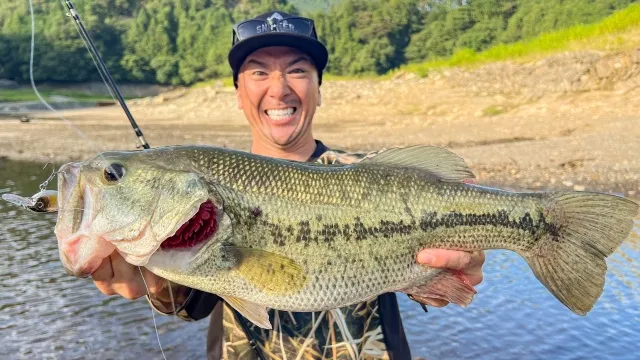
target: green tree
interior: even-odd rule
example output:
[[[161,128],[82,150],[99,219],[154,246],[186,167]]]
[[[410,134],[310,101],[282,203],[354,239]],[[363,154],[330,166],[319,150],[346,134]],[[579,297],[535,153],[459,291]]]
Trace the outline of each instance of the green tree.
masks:
[[[75,0],[75,5],[86,27],[112,74],[118,81],[135,82],[156,82],[166,84],[187,84],[231,74],[226,58],[230,45],[232,24],[273,9],[295,14],[318,10],[309,16],[315,19],[321,41],[325,43],[329,51],[328,72],[338,74],[381,74],[406,63],[450,55],[458,49],[467,48],[480,51],[496,44],[514,42],[573,25],[593,23],[630,4],[633,0],[338,0],[323,0],[312,6],[309,0]],[[56,1],[34,2],[36,37],[34,59],[34,76],[36,81],[80,82],[101,79],[70,17],[65,16],[66,8]],[[31,28],[28,4],[25,0],[2,0],[0,4],[0,77],[26,82],[29,78],[29,63]]]

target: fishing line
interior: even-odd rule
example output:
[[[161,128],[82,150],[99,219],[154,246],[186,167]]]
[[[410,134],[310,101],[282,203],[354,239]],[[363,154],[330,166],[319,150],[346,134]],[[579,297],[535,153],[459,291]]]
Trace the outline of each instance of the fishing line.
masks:
[[[63,5],[67,5],[70,11],[69,16],[73,17],[76,28],[96,67],[112,98],[113,100],[117,96],[120,103],[128,117],[141,144],[145,148],[150,148],[141,131],[133,119],[106,66],[97,52],[94,45],[83,26],[79,17],[70,1],[64,1]],[[99,146],[72,122],[64,117],[43,98],[39,92],[35,83],[33,74],[34,66],[35,40],[35,19],[32,0],[29,0],[29,4],[31,24],[31,37],[29,67],[29,73],[31,86],[34,92],[41,103],[69,126],[76,131],[76,133],[99,153],[103,152]],[[164,360],[167,360],[160,339],[154,312],[153,308],[151,308],[153,322],[158,343]],[[54,168],[54,172],[39,186],[41,191],[44,189],[57,173]],[[144,285],[149,295],[149,290],[141,269],[138,266]],[[71,210],[68,208],[60,208],[60,210],[65,211]],[[106,158],[101,158],[107,163]]]
[[[164,360],[168,360],[167,359],[163,350],[159,335],[157,328],[157,325],[154,312],[155,312],[153,308],[151,308],[152,317],[155,329],[156,329],[155,333],[156,333],[157,340],[160,347],[161,352],[164,359]],[[150,292],[143,274],[142,270],[140,266],[137,267],[139,271],[145,287],[147,291],[148,296],[151,296]]]
[[[30,15],[31,21],[31,38],[30,51],[29,70],[30,82],[33,90],[37,97],[44,106],[48,109],[54,113],[69,126],[74,129],[79,136],[93,147],[97,152],[101,152],[97,144],[89,138],[74,124],[63,116],[46,101],[41,95],[38,90],[34,80],[33,71],[34,67],[33,64],[34,60],[35,38],[35,23],[33,5],[32,0],[29,0]]]
[[[70,0],[60,0],[69,10],[68,15],[73,18],[76,28],[89,52],[93,61],[97,68],[112,97],[115,96],[123,109],[141,145],[145,150],[150,148],[141,131],[130,112],[117,86],[84,26],[78,14]],[[61,115],[42,98],[37,90],[33,77],[33,64],[35,36],[35,24],[32,1],[33,0],[29,0],[31,19],[31,29],[32,33],[31,40],[30,69],[30,78],[33,89],[39,99],[47,108],[55,113],[70,126],[74,128],[81,137],[98,149],[97,145],[82,133],[83,132],[72,123]],[[259,359],[264,359],[257,346],[255,341],[248,328],[249,326],[246,321],[237,310],[234,309],[235,316],[242,327],[251,345]],[[159,342],[158,332],[156,327],[156,333]],[[155,326],[155,315],[153,318]]]

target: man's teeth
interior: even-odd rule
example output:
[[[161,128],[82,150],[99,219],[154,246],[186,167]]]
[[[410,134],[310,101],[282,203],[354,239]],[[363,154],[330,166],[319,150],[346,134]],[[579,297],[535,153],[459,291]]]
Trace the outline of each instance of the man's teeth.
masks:
[[[267,115],[271,118],[275,120],[280,120],[285,119],[291,116],[295,112],[295,108],[291,107],[292,108],[278,109],[274,109],[266,110]]]

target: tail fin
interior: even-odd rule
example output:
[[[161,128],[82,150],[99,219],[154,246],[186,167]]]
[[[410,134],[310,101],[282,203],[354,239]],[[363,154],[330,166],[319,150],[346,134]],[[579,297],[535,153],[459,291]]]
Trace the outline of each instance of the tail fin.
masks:
[[[557,233],[547,235],[547,239],[542,239],[538,249],[524,256],[535,275],[556,298],[575,313],[583,315],[590,311],[603,291],[607,266],[605,260],[629,235],[633,226],[633,218],[638,214],[638,204],[630,200],[612,195],[583,192],[556,193],[548,197],[545,209],[548,219],[557,229]]]

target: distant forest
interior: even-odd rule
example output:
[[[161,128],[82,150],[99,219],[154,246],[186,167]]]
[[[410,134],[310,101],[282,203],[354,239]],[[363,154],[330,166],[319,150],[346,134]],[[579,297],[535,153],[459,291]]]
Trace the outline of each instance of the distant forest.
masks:
[[[122,82],[139,82],[184,85],[231,75],[226,56],[230,47],[232,24],[272,9],[313,17],[321,40],[328,46],[330,56],[327,72],[338,75],[383,74],[402,65],[451,55],[454,51],[464,48],[480,51],[497,44],[514,42],[573,25],[593,23],[634,2],[630,0],[328,0],[321,1],[302,0],[77,0],[73,2],[115,79]],[[81,82],[99,79],[99,75],[64,6],[59,0],[34,0],[36,30],[34,76],[37,82]],[[29,78],[29,60],[31,25],[28,0],[1,0],[0,5],[0,78],[26,82]]]

